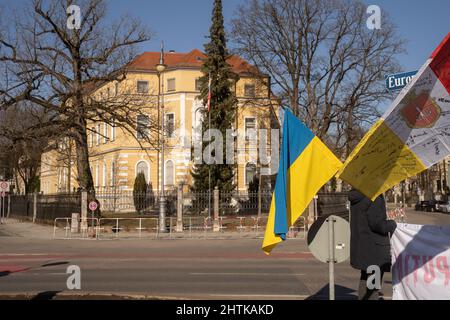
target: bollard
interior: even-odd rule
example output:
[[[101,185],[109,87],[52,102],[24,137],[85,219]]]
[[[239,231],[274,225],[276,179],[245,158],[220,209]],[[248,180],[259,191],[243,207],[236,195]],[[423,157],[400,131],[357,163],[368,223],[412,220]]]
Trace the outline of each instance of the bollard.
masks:
[[[10,211],[11,197],[9,193],[8,196],[8,203],[7,214],[7,218],[11,217],[10,216]]]
[[[217,186],[216,186],[213,192],[213,200],[214,204],[213,211],[214,209],[213,216],[214,214],[213,227],[213,231],[216,232],[220,231],[219,216],[219,191]]]
[[[183,195],[182,188],[183,187],[179,186],[177,192],[177,217],[176,228],[176,232],[182,232],[183,230],[183,222],[182,218],[183,204]]]
[[[88,207],[87,200],[87,191],[83,190],[81,193],[81,232],[87,232],[88,227],[87,220],[87,205]]]
[[[35,191],[33,194],[33,218],[32,222],[35,223],[37,215],[37,194]]]

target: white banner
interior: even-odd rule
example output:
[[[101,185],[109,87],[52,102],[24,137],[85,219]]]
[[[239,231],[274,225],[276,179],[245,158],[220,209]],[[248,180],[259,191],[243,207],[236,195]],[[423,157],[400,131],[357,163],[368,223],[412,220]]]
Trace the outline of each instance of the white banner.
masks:
[[[421,225],[405,224],[399,224],[391,239],[392,259],[392,270],[393,300],[450,300],[450,226]]]

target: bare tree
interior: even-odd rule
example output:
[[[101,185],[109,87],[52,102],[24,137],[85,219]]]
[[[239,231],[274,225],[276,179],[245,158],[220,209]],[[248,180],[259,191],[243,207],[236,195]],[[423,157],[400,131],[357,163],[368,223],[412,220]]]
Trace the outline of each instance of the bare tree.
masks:
[[[346,143],[354,140],[359,129],[379,115],[377,106],[390,95],[385,91],[383,79],[386,75],[400,69],[394,57],[402,50],[402,42],[396,37],[394,28],[388,17],[384,12],[381,30],[369,30],[366,25],[366,6],[359,0],[253,0],[239,7],[232,22],[231,37],[235,46],[235,52],[245,57],[260,70],[270,76],[284,104],[290,106],[296,115],[300,118],[321,138],[341,154],[348,155],[350,144]]]
[[[20,192],[19,187],[20,186],[19,179],[23,184],[24,192],[27,193],[38,191],[39,187],[39,172],[42,154],[48,145],[47,139],[43,137],[27,137],[28,128],[40,123],[41,119],[38,115],[38,110],[32,106],[22,103],[9,108],[7,111],[2,111],[0,121],[0,153],[7,155],[7,160],[3,163],[8,170],[13,173],[13,178],[15,178],[16,192]]]
[[[10,29],[0,34],[0,58],[5,75],[0,82],[0,106],[4,109],[22,100],[30,101],[44,110],[45,120],[36,127],[29,128],[29,132],[35,135],[46,135],[50,132],[68,137],[74,141],[77,157],[76,163],[80,188],[94,191],[94,186],[89,163],[88,142],[87,138],[91,129],[86,125],[91,122],[100,122],[120,127],[124,130],[135,133],[136,127],[136,115],[146,112],[145,108],[154,103],[155,98],[137,93],[126,80],[128,63],[135,57],[135,49],[138,44],[150,39],[150,33],[142,27],[138,21],[129,17],[124,17],[116,23],[106,23],[106,6],[103,0],[57,1],[34,0],[28,11],[23,10],[10,24]],[[73,4],[78,5],[81,10],[79,27],[69,28],[72,16],[68,17],[67,8]],[[153,142],[151,132],[157,132],[157,123],[150,116],[144,136],[149,143]]]

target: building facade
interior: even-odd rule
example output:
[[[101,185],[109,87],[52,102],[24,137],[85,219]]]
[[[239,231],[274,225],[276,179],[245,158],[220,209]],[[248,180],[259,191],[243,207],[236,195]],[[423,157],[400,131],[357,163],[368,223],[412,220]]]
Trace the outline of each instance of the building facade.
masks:
[[[194,150],[201,145],[202,110],[206,106],[198,99],[199,93],[202,61],[205,57],[201,51],[195,49],[188,53],[176,53],[172,52],[164,54],[165,71],[159,75],[156,70],[160,57],[160,52],[146,52],[136,57],[127,68],[126,77],[122,82],[106,83],[94,89],[93,94],[102,94],[112,98],[125,89],[135,94],[148,97],[148,104],[143,108],[147,111],[136,116],[136,128],[144,128],[150,123],[160,123],[156,119],[164,117],[166,140],[164,163],[166,188],[171,189],[180,185],[188,186],[192,183],[190,173],[194,159]],[[88,140],[91,168],[95,186],[97,190],[107,189],[132,190],[137,172],[143,172],[147,182],[155,192],[159,190],[161,176],[160,149],[154,144],[150,144],[142,139],[142,130],[131,132],[111,123],[98,122],[88,122],[89,131]],[[233,55],[227,60],[233,71],[238,77],[233,86],[238,102],[235,124],[231,129],[243,136],[244,140],[233,141],[236,162],[235,183],[238,190],[247,190],[249,182],[253,179],[260,165],[258,150],[260,135],[256,134],[257,143],[248,137],[259,129],[267,129],[266,149],[269,157],[271,148],[271,129],[279,129],[278,112],[278,100],[271,95],[270,86],[270,78],[259,74],[255,68],[239,57]],[[73,191],[78,188],[76,165],[76,151],[70,141],[64,139],[55,150],[43,154],[41,168],[41,190],[44,194]],[[165,108],[162,116],[162,104]]]

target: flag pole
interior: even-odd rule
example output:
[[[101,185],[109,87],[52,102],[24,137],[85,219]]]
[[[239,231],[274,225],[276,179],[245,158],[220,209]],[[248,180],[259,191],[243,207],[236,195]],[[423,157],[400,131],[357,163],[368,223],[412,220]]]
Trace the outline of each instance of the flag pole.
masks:
[[[208,211],[209,219],[211,219],[211,164],[209,164],[208,167],[209,174],[208,175]],[[211,104],[211,74],[209,71],[209,77],[208,82],[209,80],[208,91],[208,128],[210,134],[211,120],[210,106]]]

